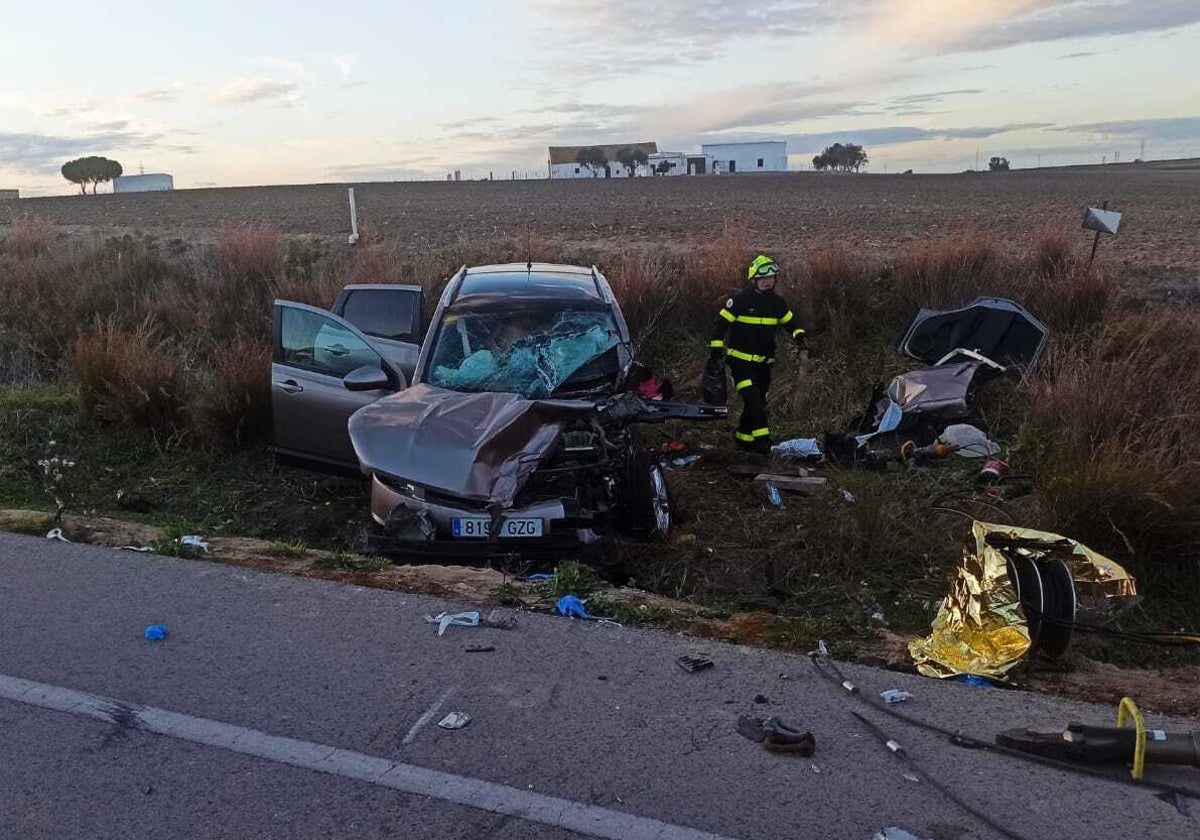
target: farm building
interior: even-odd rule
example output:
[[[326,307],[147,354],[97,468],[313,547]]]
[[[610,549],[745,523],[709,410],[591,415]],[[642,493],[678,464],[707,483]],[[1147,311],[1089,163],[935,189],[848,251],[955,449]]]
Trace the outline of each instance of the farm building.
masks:
[[[173,191],[173,178],[170,174],[160,173],[153,174],[125,175],[113,179],[113,193],[147,192],[154,191]]]
[[[673,176],[689,174],[686,155],[678,152],[659,152],[648,155],[648,161],[646,167],[650,174],[657,174]]]
[[[629,177],[628,169],[617,161],[617,153],[623,149],[641,150],[649,156],[658,154],[657,144],[653,142],[598,145],[608,162],[594,172],[577,162],[579,152],[588,146],[575,146],[549,147],[548,171],[550,179],[603,178],[620,178]]]
[[[19,199],[19,189],[0,189],[0,201],[7,200],[15,200]]]
[[[788,170],[786,141],[766,141],[760,142],[702,144],[702,152],[712,159],[713,173],[728,174],[751,172],[784,172]]]

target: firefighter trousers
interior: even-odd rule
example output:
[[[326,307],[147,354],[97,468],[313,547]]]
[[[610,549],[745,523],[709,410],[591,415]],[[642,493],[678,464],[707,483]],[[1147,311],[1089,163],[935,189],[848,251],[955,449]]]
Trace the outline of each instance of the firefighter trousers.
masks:
[[[758,445],[762,447],[769,445],[769,429],[766,400],[771,378],[771,365],[763,362],[751,362],[730,358],[727,361],[734,384],[734,389],[741,397],[743,404],[743,410],[735,432],[735,440],[742,446]]]

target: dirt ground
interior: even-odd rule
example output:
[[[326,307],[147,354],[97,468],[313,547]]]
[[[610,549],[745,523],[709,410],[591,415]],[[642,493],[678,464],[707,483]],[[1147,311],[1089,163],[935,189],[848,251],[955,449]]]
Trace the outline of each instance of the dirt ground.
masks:
[[[949,175],[845,175],[810,173],[619,180],[366,183],[353,185],[363,222],[391,239],[418,248],[530,235],[598,246],[632,242],[679,242],[717,235],[727,225],[749,229],[762,247],[841,242],[866,255],[892,253],[907,243],[967,232],[986,232],[1015,247],[1027,248],[1034,232],[1047,223],[1077,228],[1085,207],[1106,202],[1125,213],[1121,234],[1101,244],[1101,259],[1150,274],[1192,280],[1200,276],[1200,247],[1195,221],[1200,217],[1200,160],[1173,164],[1121,165]],[[174,192],[23,199],[0,211],[11,215],[27,213],[45,216],[61,227],[143,231],[167,238],[205,239],[224,226],[249,223],[270,225],[285,233],[340,237],[349,232],[346,184],[188,190]]]

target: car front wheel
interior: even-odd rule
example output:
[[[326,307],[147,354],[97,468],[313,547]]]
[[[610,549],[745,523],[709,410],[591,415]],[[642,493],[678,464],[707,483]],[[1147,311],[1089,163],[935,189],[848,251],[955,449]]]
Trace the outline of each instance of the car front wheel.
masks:
[[[630,473],[626,488],[625,510],[627,530],[635,536],[652,539],[667,539],[674,527],[674,514],[670,491],[662,467],[649,459],[642,457],[634,459],[630,466]]]

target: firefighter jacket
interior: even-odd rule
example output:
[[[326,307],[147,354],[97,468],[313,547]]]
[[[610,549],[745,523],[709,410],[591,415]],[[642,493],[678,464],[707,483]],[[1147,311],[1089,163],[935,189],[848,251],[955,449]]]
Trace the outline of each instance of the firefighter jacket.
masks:
[[[805,331],[799,326],[786,302],[772,291],[760,292],[753,288],[747,288],[728,299],[719,311],[710,343],[710,348],[723,348],[728,357],[751,362],[773,362],[775,352],[775,334],[778,327],[786,330],[795,342],[803,342]]]

